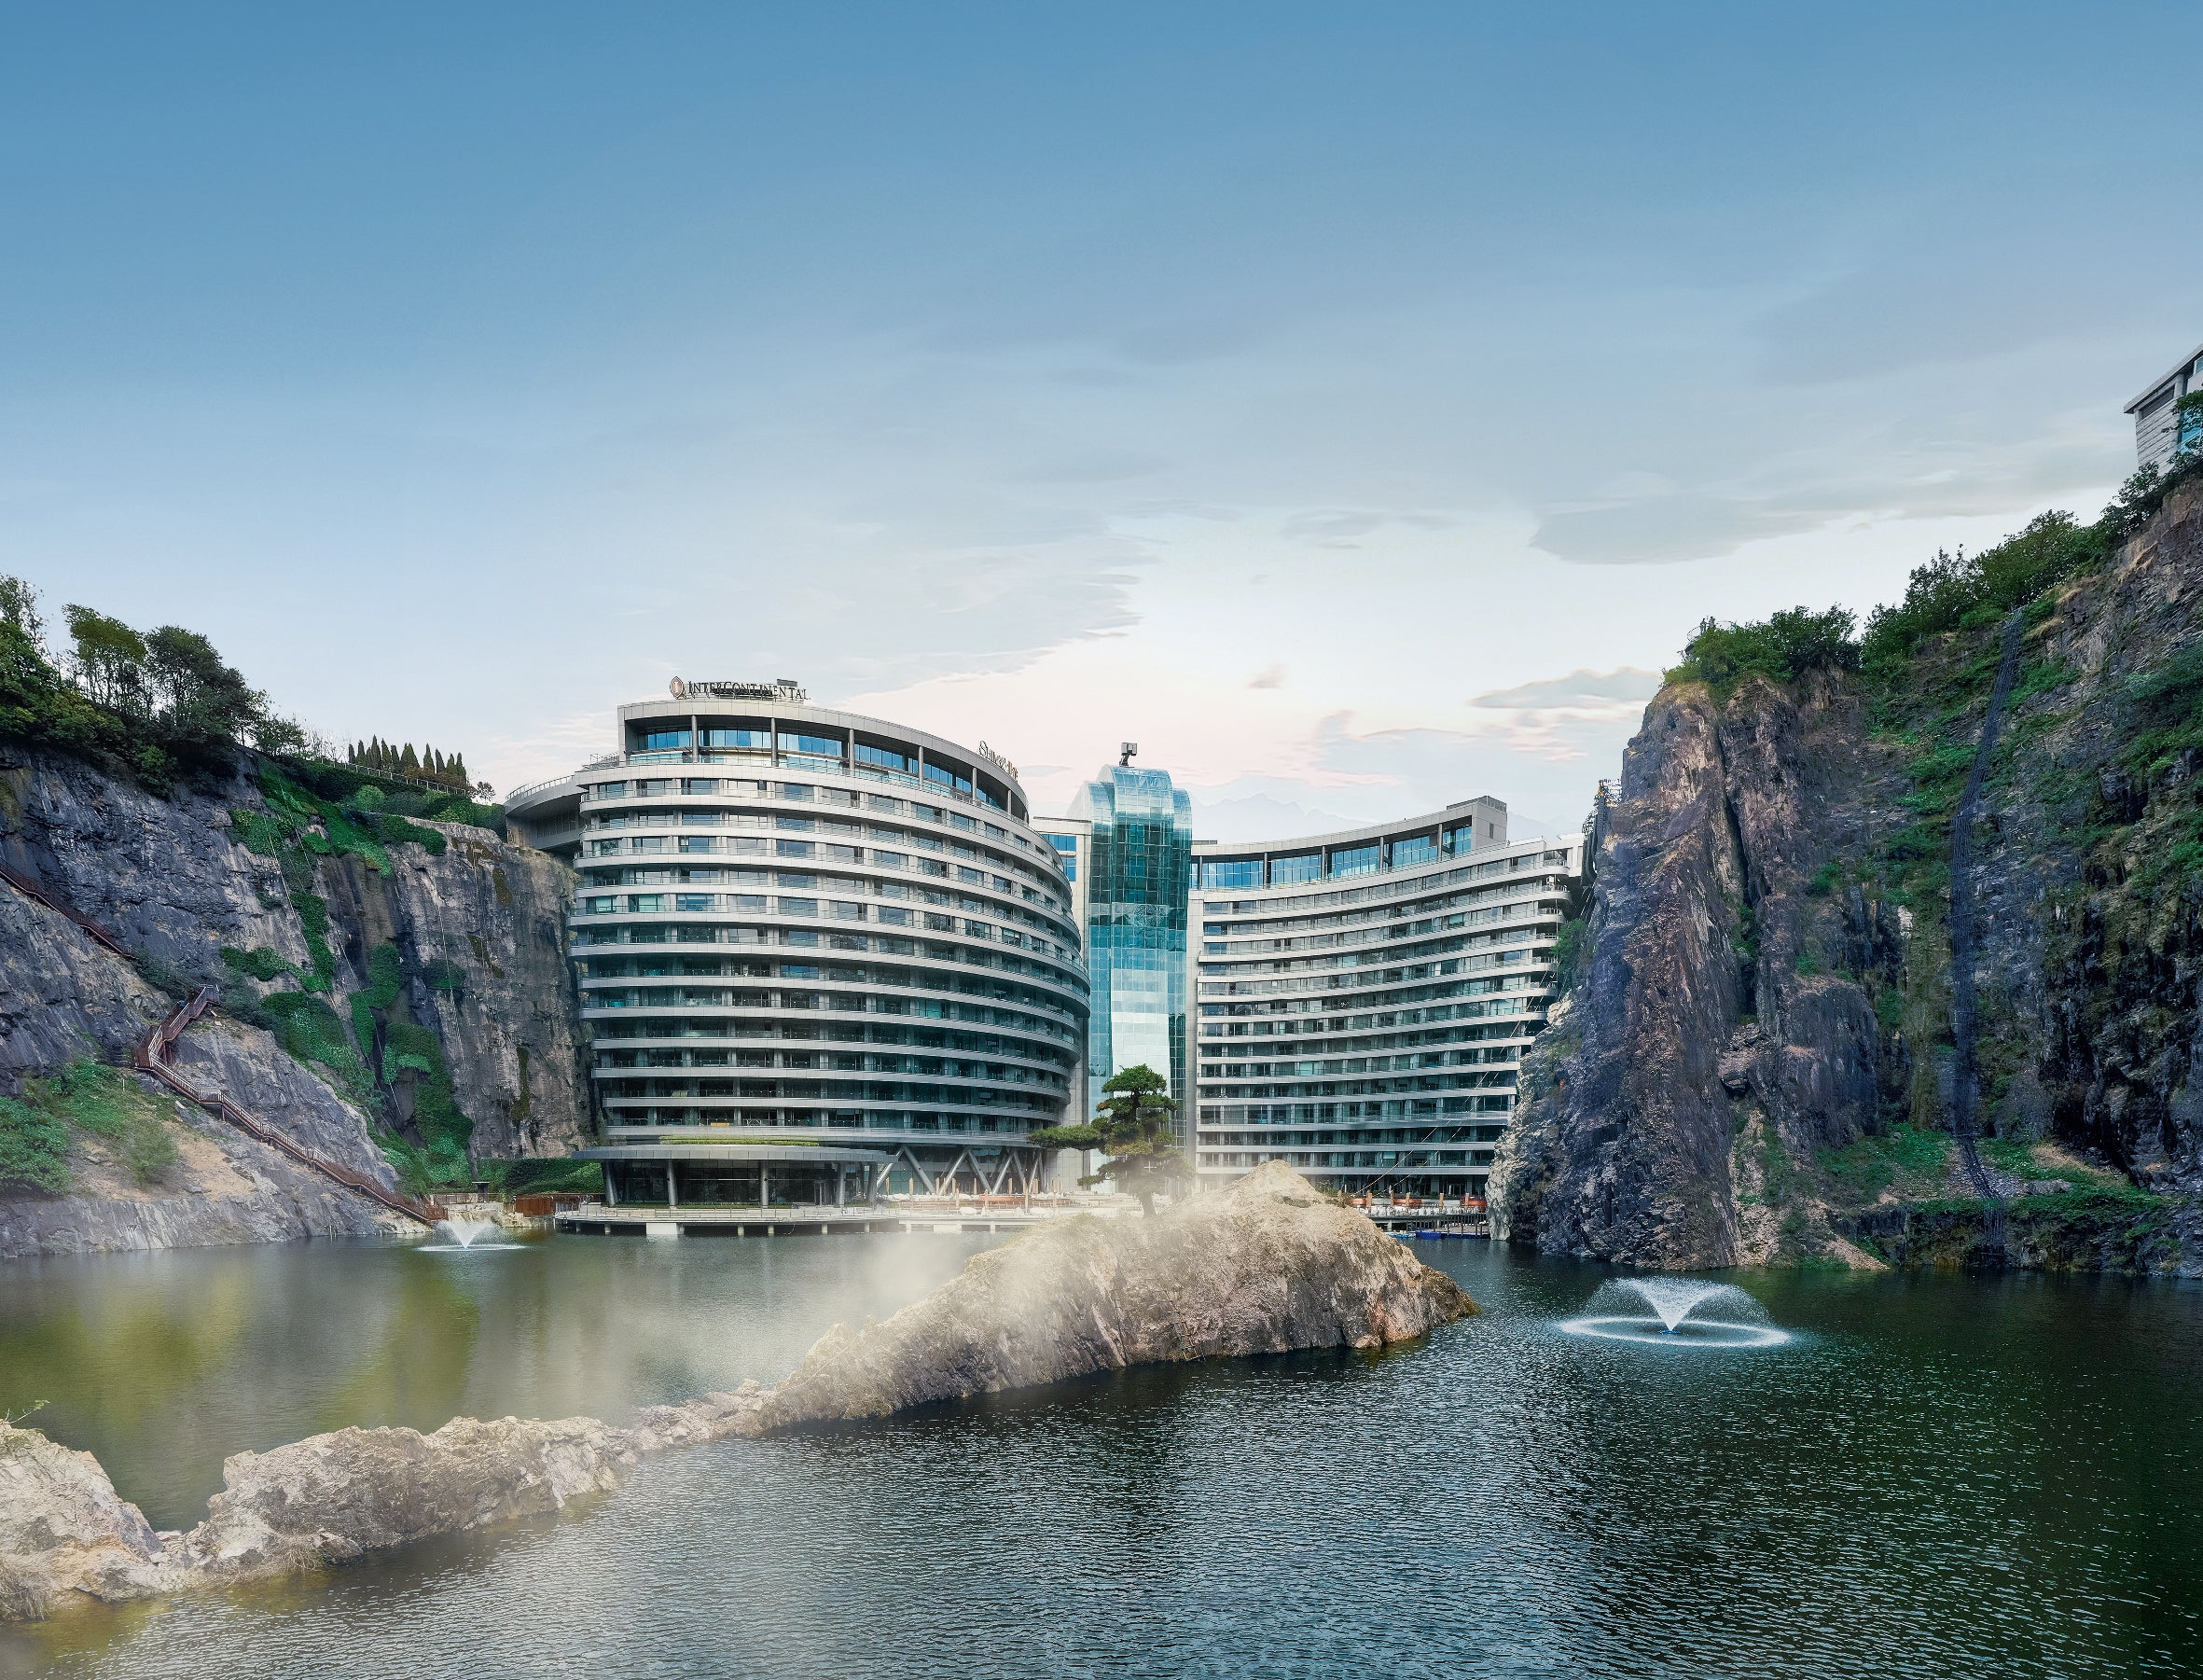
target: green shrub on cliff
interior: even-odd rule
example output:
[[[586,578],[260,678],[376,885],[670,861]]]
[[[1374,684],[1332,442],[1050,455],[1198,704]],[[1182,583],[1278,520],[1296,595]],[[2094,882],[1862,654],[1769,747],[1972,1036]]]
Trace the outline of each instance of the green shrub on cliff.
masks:
[[[1910,1127],[1896,1127],[1883,1133],[1867,1136],[1842,1149],[1819,1151],[1818,1163],[1836,1200],[1859,1207],[1874,1202],[1887,1190],[1905,1200],[1934,1194],[1940,1188],[1948,1168],[1951,1141],[1947,1132]]]
[[[2155,781],[2188,754],[2203,754],[2203,645],[2192,645],[2127,684],[2125,698],[2133,714],[2133,731],[2120,758],[2124,768],[2148,781]]]
[[[127,1073],[87,1058],[47,1076],[26,1080],[21,1098],[0,1100],[0,1186],[56,1195],[65,1192],[69,1185],[68,1154],[72,1132],[90,1133],[114,1148],[135,1183],[144,1187],[163,1180],[180,1154],[165,1121],[165,1104],[137,1086]]]
[[[376,1105],[376,1089],[365,1063],[345,1034],[342,1022],[324,996],[312,993],[277,993],[263,1000],[261,1010],[275,1021],[278,1040],[284,1049],[295,1059],[317,1063],[328,1070],[345,1094],[361,1106],[372,1111]]]
[[[266,948],[242,949],[224,945],[219,951],[226,965],[240,973],[265,983],[293,972],[291,966],[278,953]]]
[[[69,1183],[67,1129],[57,1118],[34,1104],[20,1099],[0,1098],[0,1190],[15,1193],[31,1192],[58,1196],[66,1192]]]
[[[531,1159],[482,1164],[485,1175],[492,1174],[502,1190],[508,1195],[565,1192],[603,1194],[604,1174],[600,1162],[564,1159]]]
[[[2054,583],[2102,563],[2113,540],[2104,521],[2083,527],[2071,513],[2054,510],[2040,515],[2018,533],[1973,556],[1939,551],[1933,560],[1912,572],[1903,603],[1877,607],[1870,616],[1862,646],[1862,660],[1868,673],[1888,680],[1924,639],[1961,627],[1970,614],[1984,612],[1993,618],[2032,600]]]
[[[75,1128],[102,1137],[118,1149],[133,1180],[141,1187],[161,1182],[180,1154],[162,1117],[163,1104],[137,1086],[124,1071],[85,1058],[42,1083],[54,1111]]]
[[[1776,613],[1761,622],[1721,624],[1710,617],[1702,621],[1684,649],[1682,661],[1666,673],[1667,681],[1703,681],[1724,695],[1746,676],[1756,674],[1785,684],[1814,669],[1852,669],[1858,664],[1859,651],[1853,637],[1856,616],[1838,605],[1819,613],[1801,606]]]
[[[226,663],[203,635],[173,625],[144,633],[90,607],[74,604],[66,607],[70,649],[58,660],[49,649],[35,590],[22,579],[0,576],[0,731],[105,764],[165,792],[182,769],[224,764],[242,746],[270,752],[296,752],[306,741],[300,726],[270,713],[266,697]]]
[[[374,1063],[384,1090],[402,1086],[409,1099],[411,1127],[439,1173],[464,1179],[474,1122],[460,1107],[440,1037],[429,1027],[392,1016],[402,995],[405,975],[402,952],[395,944],[382,943],[368,953],[368,984],[353,995],[351,1006],[354,1038]]]

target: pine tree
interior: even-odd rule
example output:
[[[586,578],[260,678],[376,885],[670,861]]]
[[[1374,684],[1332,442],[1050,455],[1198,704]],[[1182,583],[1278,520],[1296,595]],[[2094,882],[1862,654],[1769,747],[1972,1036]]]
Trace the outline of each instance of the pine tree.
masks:
[[[1093,1178],[1109,1179],[1138,1198],[1145,1216],[1153,1216],[1155,1193],[1163,1183],[1190,1176],[1188,1165],[1171,1137],[1177,1104],[1162,1093],[1169,1088],[1167,1078],[1143,1063],[1118,1072],[1102,1087],[1106,1095],[1092,1124],[1038,1129],[1028,1139],[1042,1148],[1101,1148],[1108,1156]]]

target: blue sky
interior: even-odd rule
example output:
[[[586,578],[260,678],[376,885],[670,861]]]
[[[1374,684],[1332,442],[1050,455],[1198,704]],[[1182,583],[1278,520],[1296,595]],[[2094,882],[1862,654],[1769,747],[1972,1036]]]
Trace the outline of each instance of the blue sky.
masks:
[[[1692,623],[1804,602],[1871,605],[1939,546],[1988,541],[2046,505],[2092,512],[2133,461],[2124,402],[2203,337],[2193,79],[2203,14],[2193,7],[1114,7],[7,8],[0,80],[0,567],[134,621],[199,627],[284,707],[335,737],[432,738],[506,786],[601,751],[612,707],[686,676],[797,676],[815,694],[1006,750],[1046,808],[1128,737],[1188,783],[1219,837],[1384,819],[1489,790],[1547,823],[1573,823]]]

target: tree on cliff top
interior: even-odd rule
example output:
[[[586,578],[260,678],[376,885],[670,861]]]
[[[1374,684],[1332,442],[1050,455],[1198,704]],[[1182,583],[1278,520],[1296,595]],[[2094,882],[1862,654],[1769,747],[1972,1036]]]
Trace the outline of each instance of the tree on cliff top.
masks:
[[[299,726],[269,713],[265,699],[197,632],[167,625],[144,635],[120,620],[74,603],[65,609],[71,647],[62,662],[48,651],[35,591],[21,579],[0,576],[0,730],[94,759],[125,766],[155,789],[166,789],[179,765],[221,762],[231,749],[248,743],[266,752],[294,752],[305,740]]]
[[[1188,1176],[1188,1163],[1172,1140],[1172,1123],[1178,1104],[1165,1094],[1167,1079],[1143,1063],[1119,1071],[1104,1086],[1105,1098],[1091,1124],[1041,1129],[1031,1134],[1031,1141],[1043,1148],[1101,1149],[1109,1157],[1088,1183],[1107,1178],[1140,1201],[1144,1215],[1153,1216],[1155,1193],[1166,1183]]]
[[[1746,676],[1755,673],[1784,684],[1815,668],[1854,669],[1859,661],[1859,646],[1852,637],[1857,620],[1851,612],[1838,605],[1818,613],[1802,606],[1775,613],[1763,622],[1721,624],[1711,618],[1704,619],[1685,647],[1682,662],[1666,673],[1667,681],[1700,680],[1724,692]]]

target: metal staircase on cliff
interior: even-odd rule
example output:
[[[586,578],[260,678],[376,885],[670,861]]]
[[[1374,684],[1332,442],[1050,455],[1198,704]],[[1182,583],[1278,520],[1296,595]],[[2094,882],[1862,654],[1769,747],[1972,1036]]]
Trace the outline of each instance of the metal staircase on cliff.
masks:
[[[432,1227],[443,1217],[436,1204],[406,1196],[298,1145],[281,1133],[253,1119],[226,1097],[202,1093],[188,1084],[169,1064],[176,1038],[212,1005],[215,994],[212,987],[202,987],[192,1000],[150,1032],[133,1055],[133,1065],[189,1102],[227,1120],[237,1129],[309,1167],[408,1217]]]
[[[0,878],[24,896],[66,919],[98,943],[116,954],[129,960],[132,954],[115,936],[102,926],[54,897],[33,879],[4,864],[0,864]]]
[[[224,1096],[204,1094],[188,1084],[169,1065],[176,1038],[209,1008],[216,996],[214,987],[201,987],[194,997],[149,1033],[133,1053],[133,1066],[195,1105],[219,1117],[242,1132],[353,1190],[368,1197],[405,1216],[433,1227],[443,1215],[436,1204],[397,1193],[326,1158],[300,1147],[280,1132],[252,1118]],[[133,954],[108,930],[54,897],[34,880],[1,863],[0,879],[32,900],[59,914],[103,947],[128,961]]]

